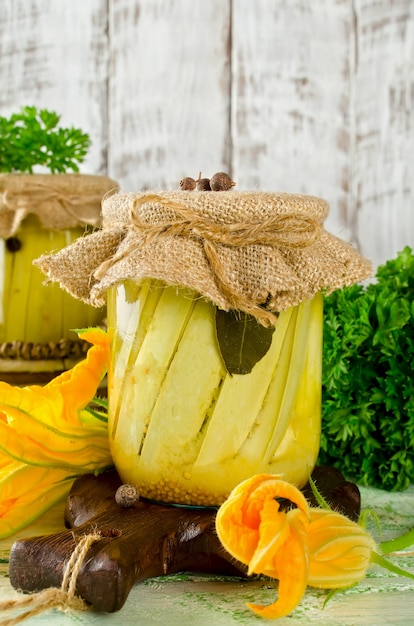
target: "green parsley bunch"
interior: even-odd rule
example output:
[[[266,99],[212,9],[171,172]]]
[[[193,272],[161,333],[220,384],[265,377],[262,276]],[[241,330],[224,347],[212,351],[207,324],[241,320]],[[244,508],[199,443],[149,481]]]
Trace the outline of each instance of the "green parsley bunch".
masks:
[[[406,247],[393,259],[378,268],[375,282],[367,286],[355,285],[334,292],[325,298],[324,320],[322,436],[319,464],[336,466],[348,477],[363,485],[369,485],[388,490],[403,490],[414,482],[414,256],[410,247]]]
[[[88,135],[75,127],[65,128],[58,127],[60,116],[54,112],[43,109],[39,110],[33,106],[26,106],[18,113],[13,114],[8,118],[0,116],[0,172],[7,173],[15,172],[26,173],[33,173],[34,166],[44,166],[52,173],[64,173],[70,170],[79,172],[78,164],[84,160],[91,143]]]

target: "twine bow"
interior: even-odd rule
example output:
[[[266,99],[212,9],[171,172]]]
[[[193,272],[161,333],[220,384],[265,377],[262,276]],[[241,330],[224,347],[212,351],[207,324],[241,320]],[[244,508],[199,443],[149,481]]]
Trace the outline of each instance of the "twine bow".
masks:
[[[259,244],[277,247],[286,247],[295,248],[309,246],[319,235],[321,228],[317,220],[311,217],[293,213],[282,215],[275,214],[259,221],[249,221],[222,223],[210,220],[206,215],[201,216],[188,206],[154,194],[147,195],[134,199],[130,208],[130,220],[134,227],[148,239],[169,235],[183,236],[197,238],[209,243],[237,247]],[[146,221],[140,217],[138,210],[143,205],[155,204],[165,208],[164,213],[161,209],[156,215],[155,221]]]
[[[319,236],[322,227],[315,218],[295,212],[286,215],[274,214],[258,221],[248,220],[237,222],[220,222],[211,220],[205,214],[201,215],[190,207],[155,194],[146,194],[133,200],[129,210],[130,226],[139,233],[140,239],[102,263],[94,273],[94,277],[100,281],[111,266],[130,255],[139,248],[154,240],[164,237],[185,237],[198,240],[202,246],[217,287],[232,308],[244,311],[255,316],[258,321],[267,326],[275,323],[276,316],[259,304],[251,301],[248,297],[238,293],[229,285],[226,269],[219,253],[221,247],[237,248],[258,245],[270,246],[276,248],[301,248],[311,245]],[[142,207],[148,207],[148,210],[140,211]]]
[[[0,611],[4,612],[9,611],[18,611],[24,609],[28,610],[14,617],[6,618],[0,621],[0,626],[14,626],[30,618],[52,609],[56,609],[64,612],[68,610],[84,610],[88,608],[87,604],[79,597],[75,595],[76,584],[78,576],[88,551],[91,545],[102,538],[102,535],[98,533],[91,533],[83,536],[77,544],[67,564],[60,588],[49,588],[16,600],[8,600],[0,603]]]

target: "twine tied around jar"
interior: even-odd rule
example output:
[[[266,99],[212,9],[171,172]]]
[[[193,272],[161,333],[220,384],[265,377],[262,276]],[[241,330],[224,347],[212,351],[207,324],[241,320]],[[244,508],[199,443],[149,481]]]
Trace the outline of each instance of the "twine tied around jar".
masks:
[[[46,181],[34,181],[30,188],[12,189],[6,189],[0,196],[0,212],[5,210],[9,211],[28,207],[31,202],[40,203],[56,204],[63,208],[73,218],[77,221],[79,216],[72,210],[72,206],[77,205],[82,205],[84,200],[81,195],[68,195]],[[100,202],[100,195],[96,195],[95,202]]]
[[[215,221],[186,205],[155,194],[146,194],[133,200],[129,209],[129,217],[131,225],[144,238],[132,243],[101,264],[94,273],[94,277],[100,281],[114,264],[131,255],[141,246],[161,237],[183,237],[197,239],[201,244],[215,281],[220,291],[234,309],[242,310],[253,315],[264,325],[275,324],[276,316],[262,306],[254,304],[250,300],[234,290],[230,284],[224,267],[217,250],[218,245],[238,248],[243,246],[266,245],[274,247],[297,248],[309,246],[319,237],[321,226],[315,217],[292,213],[285,215],[273,214],[260,221],[256,220],[246,220],[228,223]],[[154,204],[160,209],[156,213],[149,211],[149,220],[141,216],[139,208]]]
[[[56,609],[65,612],[69,610],[86,610],[88,606],[83,599],[75,595],[77,579],[80,572],[88,551],[92,544],[102,539],[102,534],[96,532],[92,532],[82,536],[77,544],[66,566],[61,586],[60,588],[51,587],[43,590],[15,600],[7,600],[0,603],[0,611],[5,612],[14,612],[26,609],[25,612],[10,618],[5,618],[0,621],[0,626],[14,626],[28,619],[52,609]]]
[[[220,244],[235,247],[258,244],[296,248],[310,245],[319,235],[321,227],[315,218],[294,213],[286,215],[273,214],[260,221],[255,220],[229,223],[220,223],[198,213],[188,206],[154,194],[148,194],[133,200],[129,212],[132,225],[145,235],[148,239],[165,235],[174,235],[200,238],[211,245]],[[154,223],[141,218],[139,212],[140,207],[153,202],[166,208],[164,212],[160,211]]]
[[[16,174],[0,174],[0,237],[7,238],[14,235],[27,214],[36,214],[43,227],[55,230],[62,230],[87,224],[99,227],[101,219],[100,210],[101,200],[104,194],[112,189],[119,189],[116,182],[104,176],[81,174]]]
[[[201,295],[223,310],[235,309],[253,315],[264,326],[274,325],[279,312],[311,298],[319,291],[327,293],[366,278],[372,274],[372,265],[350,243],[342,241],[324,229],[323,224],[329,210],[327,202],[317,197],[299,194],[231,190],[215,192],[167,191],[132,192],[107,194],[102,201],[102,230],[79,239],[73,244],[55,254],[44,255],[34,262],[52,280],[56,281],[74,297],[97,307],[105,304],[107,290],[127,280],[138,282],[149,278],[169,285],[187,288]]]

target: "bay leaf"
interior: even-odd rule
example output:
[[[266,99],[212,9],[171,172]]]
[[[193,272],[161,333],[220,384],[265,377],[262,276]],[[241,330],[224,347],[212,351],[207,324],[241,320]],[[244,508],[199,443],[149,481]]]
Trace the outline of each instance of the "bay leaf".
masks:
[[[216,334],[220,353],[227,370],[231,375],[236,374],[246,374],[250,373],[255,365],[265,356],[271,345],[274,327],[266,328],[259,323],[254,316],[235,310],[226,311],[216,308]]]

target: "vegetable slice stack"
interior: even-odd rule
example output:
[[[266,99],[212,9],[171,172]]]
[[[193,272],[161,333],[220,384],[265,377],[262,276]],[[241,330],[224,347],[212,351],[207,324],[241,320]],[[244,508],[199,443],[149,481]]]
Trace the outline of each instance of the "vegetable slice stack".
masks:
[[[108,374],[110,405],[110,445],[115,464],[123,480],[137,485],[142,495],[153,499],[185,504],[216,505],[221,503],[235,485],[264,466],[271,472],[282,474],[299,485],[306,483],[308,471],[314,466],[319,446],[321,390],[322,294],[280,313],[269,348],[247,375],[228,372],[220,351],[216,334],[216,306],[194,292],[147,281],[139,285],[126,281],[109,292],[108,318],[113,334],[112,364]]]

